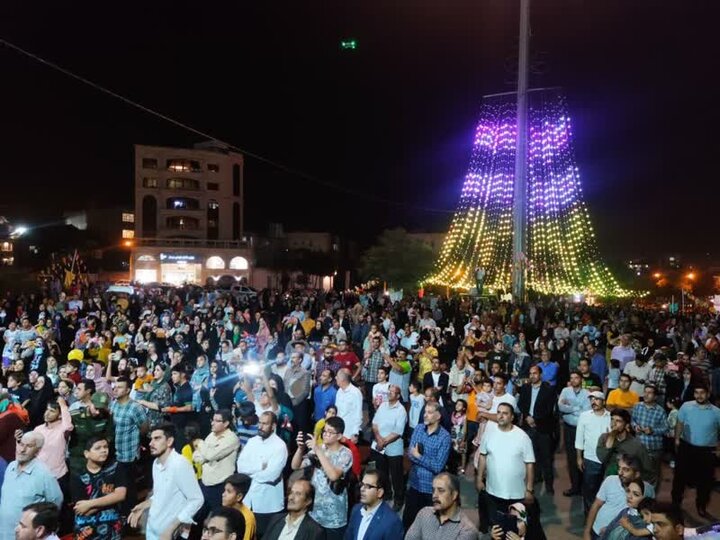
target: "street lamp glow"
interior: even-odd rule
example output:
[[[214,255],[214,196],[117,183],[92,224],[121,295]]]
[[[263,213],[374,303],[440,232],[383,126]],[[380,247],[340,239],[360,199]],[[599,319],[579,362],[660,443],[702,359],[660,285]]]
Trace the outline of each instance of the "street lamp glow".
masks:
[[[657,279],[661,278],[662,275],[658,272],[657,272],[653,274],[653,277]]]
[[[687,274],[687,278],[691,280],[694,280],[695,278],[695,273],[691,272]]]
[[[13,230],[11,234],[12,237],[19,237],[27,233],[28,229],[26,226],[18,226],[13,229]]]

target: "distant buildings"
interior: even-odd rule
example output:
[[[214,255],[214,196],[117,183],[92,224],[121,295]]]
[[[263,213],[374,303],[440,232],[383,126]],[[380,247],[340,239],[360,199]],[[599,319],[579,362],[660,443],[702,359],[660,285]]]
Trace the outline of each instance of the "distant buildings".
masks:
[[[222,275],[231,275],[240,280],[251,281],[252,250],[243,230],[243,156],[215,143],[202,143],[191,149],[135,145],[135,195],[134,234],[131,257],[131,279],[141,282],[193,283],[203,284]]]

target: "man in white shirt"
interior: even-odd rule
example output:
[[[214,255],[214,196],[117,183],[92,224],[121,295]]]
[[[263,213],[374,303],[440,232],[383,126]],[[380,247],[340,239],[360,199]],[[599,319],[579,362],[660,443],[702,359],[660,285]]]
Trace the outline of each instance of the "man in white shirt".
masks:
[[[611,415],[605,408],[605,395],[599,391],[594,391],[589,394],[591,410],[582,412],[579,417],[576,431],[575,446],[577,457],[577,466],[583,474],[582,485],[582,492],[585,514],[587,514],[603,479],[603,466],[596,450],[600,435],[610,431]]]
[[[404,500],[403,442],[402,438],[407,420],[406,410],[399,400],[401,392],[399,386],[391,385],[388,392],[388,401],[381,404],[373,417],[372,426],[374,440],[371,445],[371,460],[376,461],[376,467],[384,473],[385,478],[392,480],[392,497],[395,503],[395,509],[401,508]]]
[[[523,430],[513,425],[514,409],[510,403],[502,403],[497,407],[496,424],[488,424],[479,449],[479,462],[476,480],[476,484],[479,494],[479,504],[480,530],[487,531],[498,510],[506,513],[512,502],[523,501],[527,504],[532,504],[534,500],[534,469],[535,457],[531,439]],[[484,479],[486,470],[488,479]]]
[[[636,355],[635,350],[630,345],[630,334],[622,334],[620,337],[620,343],[613,348],[611,352],[611,360],[618,360],[620,363],[620,369],[623,370],[627,364],[635,359]]]
[[[151,455],[156,458],[152,468],[153,484],[152,495],[143,502],[135,506],[129,516],[129,524],[136,528],[145,511],[149,509],[145,535],[146,540],[158,540],[162,538],[171,538],[179,528],[189,529],[193,522],[193,517],[203,505],[203,496],[191,463],[173,449],[175,437],[175,426],[169,422],[153,427],[151,432],[149,446]]]
[[[351,372],[344,368],[339,370],[336,376],[336,382],[338,387],[335,402],[337,409],[337,415],[344,420],[345,424],[344,436],[356,443],[362,424],[362,394],[360,390],[351,383]]]
[[[201,487],[205,502],[204,506],[205,514],[222,506],[222,495],[226,479],[235,472],[235,464],[239,447],[239,440],[236,434],[230,428],[232,424],[232,414],[228,409],[216,411],[213,415],[211,425],[211,432],[205,440],[201,440],[193,454],[193,461],[202,465],[202,472]]]
[[[499,372],[494,376],[493,383],[493,402],[491,408],[487,411],[478,410],[478,416],[486,419],[492,422],[497,422],[497,417],[498,406],[502,403],[507,403],[512,407],[514,411],[517,410],[517,403],[516,399],[513,395],[506,392],[508,378],[506,374]]]
[[[637,354],[634,360],[628,362],[625,366],[623,373],[629,375],[631,379],[631,383],[630,390],[634,392],[639,396],[643,396],[645,384],[648,380],[650,373],[651,367],[644,357],[640,354]]]
[[[256,531],[258,537],[262,537],[271,519],[284,508],[283,472],[288,456],[287,445],[276,433],[277,417],[274,413],[268,411],[259,416],[258,435],[249,439],[239,456],[237,462],[237,472],[250,476],[253,481],[243,502],[252,510],[256,518],[257,527]]]

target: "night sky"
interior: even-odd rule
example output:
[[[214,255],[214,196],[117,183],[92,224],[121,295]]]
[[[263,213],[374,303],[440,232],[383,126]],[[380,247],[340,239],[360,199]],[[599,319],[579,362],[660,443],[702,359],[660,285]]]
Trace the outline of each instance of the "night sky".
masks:
[[[513,90],[519,0],[427,1],[366,0],[361,2],[131,2],[105,3],[57,2],[0,4],[0,37],[130,98],[238,146],[318,178],[325,186],[249,159],[246,167],[247,229],[264,232],[269,221],[281,221],[290,229],[345,231],[365,243],[384,227],[401,225],[414,230],[445,231],[460,192],[483,94]],[[535,0],[532,13],[533,86],[563,86],[568,97],[583,187],[603,254],[608,259],[676,253],[717,257],[717,209],[720,199],[717,76],[719,3],[710,1]],[[191,145],[198,137],[115,100],[0,45],[2,124],[0,144],[2,194],[0,211],[17,221],[52,222],[63,209],[132,203],[132,144]],[[358,39],[359,50],[341,52],[338,42],[347,37]]]

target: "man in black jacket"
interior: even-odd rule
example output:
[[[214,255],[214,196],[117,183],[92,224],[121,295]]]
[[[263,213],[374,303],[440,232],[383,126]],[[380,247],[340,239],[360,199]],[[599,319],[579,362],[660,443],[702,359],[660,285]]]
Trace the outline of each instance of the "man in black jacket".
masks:
[[[429,388],[435,388],[438,393],[440,402],[443,407],[447,408],[450,406],[449,387],[449,375],[441,370],[440,360],[436,357],[432,361],[432,370],[424,375],[422,383],[423,383],[423,390],[427,390]]]
[[[531,439],[538,469],[545,482],[547,494],[554,495],[553,479],[553,435],[557,420],[555,416],[556,394],[553,388],[548,384],[542,381],[542,368],[538,364],[529,369],[529,383],[521,387],[519,393],[518,407],[521,414],[521,426]]]
[[[270,522],[266,531],[263,536],[263,540],[277,540],[285,533],[290,535],[294,531],[294,540],[325,540],[325,530],[310,517],[309,513],[313,506],[315,493],[314,488],[310,481],[303,479],[298,479],[290,485],[287,501],[287,512],[278,513]]]

